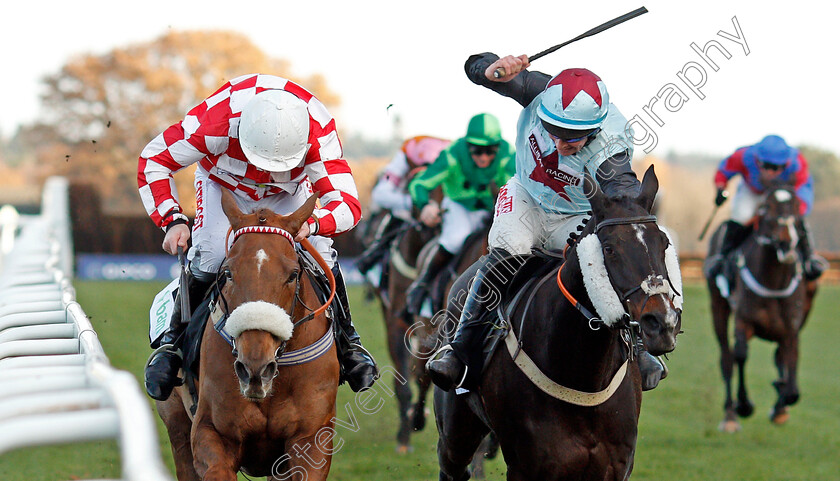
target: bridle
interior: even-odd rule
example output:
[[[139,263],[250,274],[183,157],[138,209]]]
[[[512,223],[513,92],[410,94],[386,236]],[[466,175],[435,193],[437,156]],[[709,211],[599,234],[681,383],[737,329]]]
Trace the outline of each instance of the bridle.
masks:
[[[778,289],[771,289],[765,286],[753,275],[748,266],[742,249],[737,258],[736,263],[740,277],[746,287],[760,297],[777,299],[790,297],[800,285],[803,277],[803,270],[801,264],[797,262],[789,283],[785,287]],[[758,212],[753,220],[755,243],[760,246],[775,247],[776,257],[780,264],[784,263],[787,254],[779,247],[777,240],[763,233],[758,233],[766,214]],[[774,218],[776,224],[786,227],[791,238],[789,251],[795,251],[799,242],[799,236],[796,226],[796,215],[781,215]],[[759,212],[766,209],[767,198],[771,195],[776,195],[777,191],[790,192],[785,189],[775,189],[767,193],[762,204],[759,208]]]
[[[756,214],[753,222],[755,233],[755,240],[757,244],[764,246],[770,245],[776,247],[777,257],[781,263],[784,257],[776,239],[766,234],[759,232],[762,222],[762,220],[766,220],[765,214],[759,213],[767,208],[766,203],[770,195],[776,195],[777,192],[786,192],[793,196],[794,194],[785,189],[775,189],[766,194],[763,201]],[[790,244],[790,249],[794,250],[799,242],[799,235],[796,226],[796,216],[792,214],[790,215],[779,215],[774,218],[775,223],[786,228],[791,239]]]
[[[630,315],[630,296],[641,290],[646,296],[641,308],[641,312],[652,296],[661,294],[678,296],[682,293],[676,292],[667,276],[659,275],[651,273],[637,285],[621,292],[619,298],[622,304],[623,312],[620,320],[615,326],[622,331],[621,336],[628,348],[628,357],[632,360],[634,356],[634,347],[638,341],[641,328],[639,321]],[[598,330],[603,326],[608,324],[598,315],[590,311],[586,306],[579,302],[563,283],[562,278],[564,263],[559,267],[556,279],[557,285],[569,303],[577,309],[587,320],[588,325],[591,330]],[[656,216],[648,215],[622,218],[607,219],[598,223],[593,231],[593,235],[597,235],[604,227],[620,225],[634,225],[650,223],[656,223]],[[615,287],[610,280],[610,284],[615,290]]]
[[[323,258],[307,239],[302,239],[300,244],[318,264],[328,280],[330,291],[329,297],[324,304],[314,310],[306,305],[300,297],[302,267],[297,273],[295,280],[295,289],[290,317],[294,319],[298,303],[309,312],[293,323],[294,328],[313,319],[327,310],[335,297],[336,289],[336,281],[331,270]],[[221,287],[224,283],[233,282],[232,275],[226,261],[217,276],[218,294],[218,299],[214,299],[210,306],[210,315],[214,328],[231,347],[233,356],[238,356],[235,338],[225,331],[225,324],[230,315],[230,309]],[[326,352],[331,346],[333,342],[333,328],[329,327],[324,335],[315,343],[295,351],[285,352],[287,341],[283,341],[275,352],[275,361],[278,366],[302,364],[313,360]],[[243,227],[234,231],[230,228],[226,236],[226,257],[232,245],[242,236],[248,234],[271,234],[283,236],[294,248],[295,244],[293,235],[281,227],[259,225]],[[233,239],[229,240],[232,233]]]
[[[622,319],[615,327],[620,329],[620,338],[627,350],[627,355],[624,361],[614,374],[606,387],[599,392],[583,392],[563,386],[555,382],[542,372],[535,362],[529,357],[523,348],[521,339],[525,320],[523,316],[518,340],[511,326],[504,338],[504,342],[513,362],[526,377],[538,388],[553,398],[579,406],[588,407],[597,406],[607,401],[618,390],[626,376],[628,364],[635,359],[635,350],[641,336],[641,325],[628,314],[629,306],[629,296],[641,289],[650,297],[657,294],[675,293],[680,296],[665,278],[651,274],[637,286],[624,292],[623,297],[626,301],[621,306],[623,313]],[[576,299],[562,282],[563,263],[558,270],[556,281],[565,298],[586,318],[590,329],[597,330],[603,325],[612,326],[593,313]],[[608,219],[597,224],[594,230],[595,235],[604,227],[616,225],[626,225],[656,222],[656,216],[649,215],[615,219]],[[544,277],[531,293],[536,292],[542,283],[551,277]],[[586,237],[579,239],[575,237],[575,242],[579,242]]]

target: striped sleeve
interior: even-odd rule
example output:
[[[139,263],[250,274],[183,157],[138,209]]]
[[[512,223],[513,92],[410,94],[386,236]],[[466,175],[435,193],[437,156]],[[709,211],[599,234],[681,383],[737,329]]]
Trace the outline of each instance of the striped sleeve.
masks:
[[[318,235],[331,236],[353,229],[361,218],[361,207],[355,182],[350,168],[343,156],[343,150],[335,126],[335,122],[320,102],[313,97],[309,99],[310,123],[310,147],[304,165],[304,171],[312,184],[314,192],[319,192],[321,207],[313,213],[319,220]]]
[[[173,174],[187,166],[199,161],[206,155],[186,139],[182,122],[168,128],[149,143],[143,150],[139,158],[137,178],[140,196],[147,213],[158,227],[164,227],[173,220],[173,214],[182,212],[177,196]]]
[[[229,144],[227,119],[230,111],[228,100],[230,90],[228,84],[203,102],[189,111],[183,120],[169,127],[150,142],[142,151],[139,158],[137,179],[141,199],[148,214],[158,227],[165,228],[182,210],[178,200],[173,175],[177,171],[204,159],[209,155],[225,152]]]
[[[799,153],[796,160],[798,167],[794,176],[794,186],[796,195],[800,202],[800,215],[807,215],[810,211],[814,201],[813,178],[809,172],[807,161],[803,155]]]
[[[746,169],[744,163],[744,153],[747,148],[740,148],[733,153],[732,155],[721,161],[716,172],[714,179],[715,186],[721,189],[725,187],[729,179],[738,173],[746,174]]]

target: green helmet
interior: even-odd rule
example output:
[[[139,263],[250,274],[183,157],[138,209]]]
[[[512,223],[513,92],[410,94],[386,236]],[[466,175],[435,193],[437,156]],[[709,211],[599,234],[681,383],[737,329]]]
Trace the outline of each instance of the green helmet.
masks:
[[[482,146],[499,144],[502,140],[501,131],[501,127],[498,119],[491,114],[483,113],[473,116],[468,125],[467,134],[465,139],[468,143]]]

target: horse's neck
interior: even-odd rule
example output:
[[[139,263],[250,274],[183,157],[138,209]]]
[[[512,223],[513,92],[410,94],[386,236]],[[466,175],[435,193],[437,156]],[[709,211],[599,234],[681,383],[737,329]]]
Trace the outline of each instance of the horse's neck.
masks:
[[[416,266],[419,255],[424,246],[431,238],[430,231],[424,228],[419,229],[413,229],[413,228],[408,231],[400,242],[399,249],[400,254],[407,263]]]
[[[556,382],[575,389],[589,391],[601,390],[606,386],[622,361],[618,333],[602,326],[598,331],[591,329],[587,320],[564,296],[555,282],[547,282],[542,285],[534,297],[523,334],[523,347],[545,373]],[[569,262],[564,268],[564,284],[574,297],[594,313],[580,275],[579,267],[576,262]]]

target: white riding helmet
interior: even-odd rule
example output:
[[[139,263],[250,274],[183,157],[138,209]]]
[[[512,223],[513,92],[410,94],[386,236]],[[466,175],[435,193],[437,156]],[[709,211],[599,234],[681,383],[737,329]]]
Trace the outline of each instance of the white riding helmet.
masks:
[[[609,106],[609,97],[605,84],[597,75],[587,69],[579,68],[565,69],[550,81],[541,95],[541,101],[537,112],[540,119],[551,125],[565,129],[582,131],[599,128],[607,117]]]
[[[242,111],[239,126],[239,139],[240,145],[249,162],[261,169],[272,172],[286,172],[299,165],[303,160],[309,147],[308,141],[309,133],[309,115],[306,103],[292,93],[282,90],[267,90],[258,94],[246,104]]]

